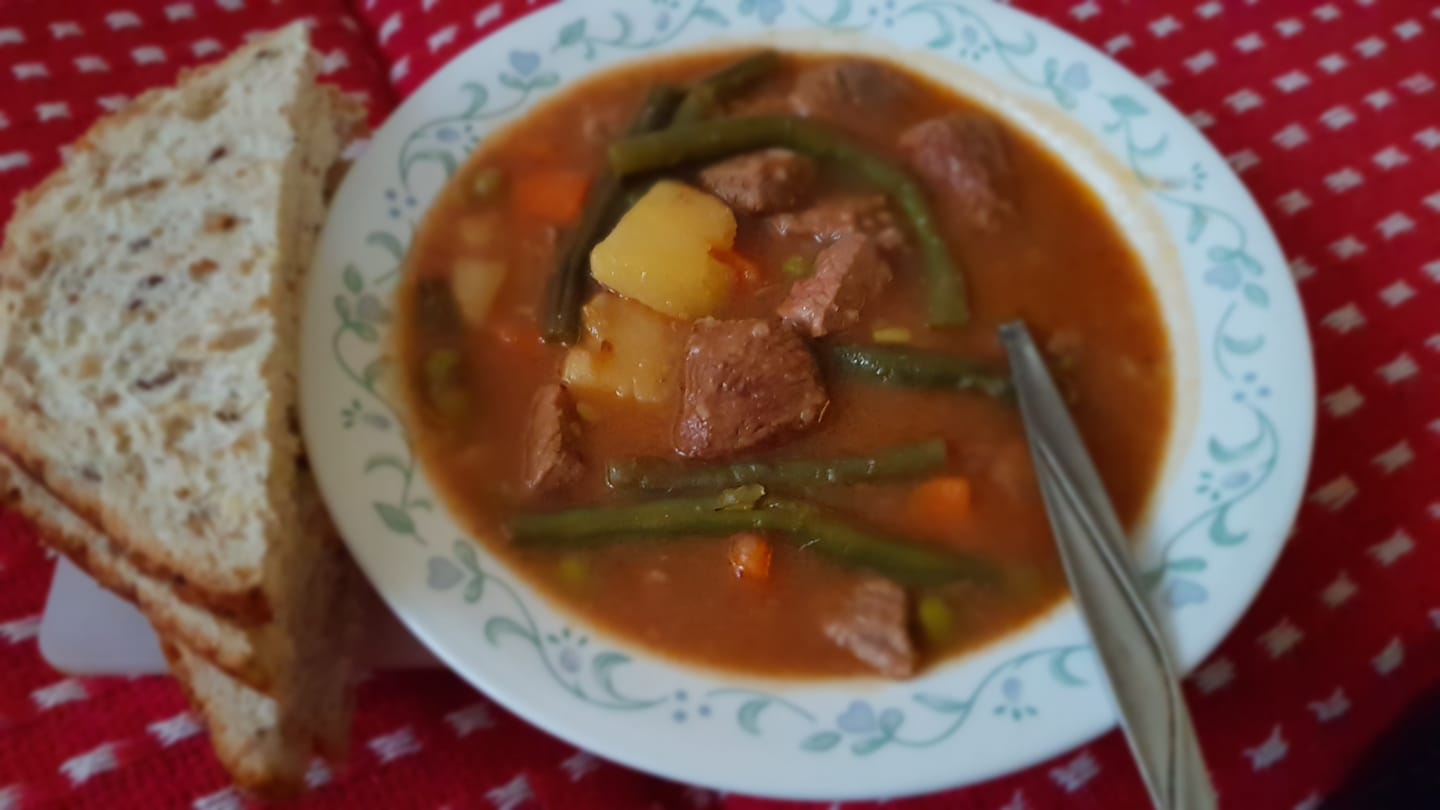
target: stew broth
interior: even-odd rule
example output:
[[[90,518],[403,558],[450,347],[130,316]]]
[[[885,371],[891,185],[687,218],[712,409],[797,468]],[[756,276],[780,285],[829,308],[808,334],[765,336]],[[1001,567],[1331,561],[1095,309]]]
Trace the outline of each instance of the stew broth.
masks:
[[[520,547],[507,540],[507,523],[514,515],[578,505],[642,500],[650,494],[616,493],[605,482],[606,461],[639,457],[673,458],[678,394],[653,404],[572,388],[583,420],[581,478],[558,494],[534,495],[524,484],[526,426],[535,391],[557,381],[567,348],[542,341],[538,319],[547,279],[553,274],[567,231],[518,208],[515,190],[537,174],[560,169],[595,177],[605,166],[607,144],[622,133],[651,84],[686,84],[733,61],[736,54],[710,54],[659,60],[599,76],[567,90],[510,128],[486,140],[435,202],[414,242],[399,299],[398,345],[417,453],[451,510],[493,551],[576,616],[674,657],[723,668],[788,676],[844,676],[870,670],[818,627],[839,610],[863,574],[791,544],[775,542],[769,577],[761,583],[734,575],[725,538],[664,538],[560,550]],[[1141,266],[1099,201],[1051,154],[1000,121],[1008,152],[1007,214],[994,229],[975,228],[938,194],[930,198],[951,250],[963,266],[973,315],[961,329],[924,327],[925,284],[913,249],[892,259],[893,280],[863,307],[858,323],[818,342],[870,343],[879,330],[906,329],[909,345],[975,358],[1004,368],[995,327],[1022,317],[1051,353],[1082,432],[1126,526],[1137,521],[1156,482],[1171,416],[1170,351],[1156,300]],[[833,458],[941,436],[949,449],[943,473],[967,480],[972,504],[967,517],[949,526],[919,525],[907,509],[916,481],[813,488],[804,495],[862,523],[942,550],[973,553],[995,562],[1003,574],[998,584],[957,583],[916,593],[932,608],[917,642],[923,665],[981,646],[1045,612],[1065,594],[1065,582],[1033,475],[1017,409],[1010,403],[973,394],[899,389],[862,383],[825,373],[829,404],[816,427],[739,457],[772,459]],[[466,327],[459,344],[469,417],[458,427],[424,417],[422,370],[435,343],[416,307],[422,280],[448,278],[457,264],[478,256],[504,264],[505,277],[484,324]],[[777,232],[760,219],[740,216],[734,248],[759,270],[736,288],[719,318],[772,317],[791,285],[780,268],[798,254],[812,261],[822,244]],[[900,111],[830,123],[871,149],[900,163],[896,135],[920,121],[962,109],[987,114],[950,90],[888,65],[912,86]],[[767,112],[781,108],[802,72],[832,59],[787,54],[776,73],[729,105],[728,113]],[[823,171],[816,198],[864,186],[855,178]],[[504,177],[499,195],[477,201],[471,191],[479,177]],[[690,325],[678,319],[668,325],[682,342]],[[696,173],[684,169],[670,175],[693,185]]]

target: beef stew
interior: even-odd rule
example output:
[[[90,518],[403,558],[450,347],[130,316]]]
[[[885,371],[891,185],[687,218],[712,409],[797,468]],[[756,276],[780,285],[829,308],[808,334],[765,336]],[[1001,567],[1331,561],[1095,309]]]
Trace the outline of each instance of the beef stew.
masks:
[[[397,354],[415,450],[453,512],[486,545],[576,616],[679,659],[764,675],[905,677],[1014,630],[1060,601],[1066,590],[995,335],[996,324],[1022,316],[1055,349],[1050,358],[1123,521],[1133,526],[1152,493],[1170,427],[1172,384],[1167,334],[1145,272],[1099,201],[1057,159],[1014,128],[949,89],[887,63],[846,57],[764,52],[673,57],[603,74],[566,91],[481,146],[438,198],[414,240],[398,299]]]

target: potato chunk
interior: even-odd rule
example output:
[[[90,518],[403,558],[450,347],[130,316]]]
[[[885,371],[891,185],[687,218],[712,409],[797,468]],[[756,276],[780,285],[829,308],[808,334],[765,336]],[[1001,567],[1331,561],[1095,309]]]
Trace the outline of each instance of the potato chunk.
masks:
[[[728,299],[733,283],[733,271],[711,255],[712,251],[732,248],[736,232],[734,213],[719,198],[678,182],[665,180],[655,184],[622,218],[611,233],[592,250],[591,267],[594,278],[609,289],[662,313],[686,320],[716,314]]]
[[[639,304],[601,291],[583,309],[584,332],[581,343],[567,352],[562,371],[563,381],[573,389],[604,393],[641,402],[661,402],[670,398],[676,390],[678,369],[684,336],[682,324]]]
[[[481,325],[485,321],[505,279],[506,265],[494,260],[474,258],[463,258],[456,261],[451,281],[453,294],[466,324],[473,328]]]

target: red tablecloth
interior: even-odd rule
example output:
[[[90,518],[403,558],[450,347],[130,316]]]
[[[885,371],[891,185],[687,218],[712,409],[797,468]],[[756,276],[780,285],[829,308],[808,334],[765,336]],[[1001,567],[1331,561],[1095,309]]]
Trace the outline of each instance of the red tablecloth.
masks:
[[[1019,4],[1096,44],[1145,77],[1198,122],[1240,172],[1276,226],[1301,289],[1315,341],[1321,409],[1314,469],[1298,528],[1268,586],[1225,644],[1191,679],[1188,692],[1225,808],[1314,808],[1358,754],[1440,670],[1440,239],[1440,5],[1404,0],[1136,3],[1107,0],[1030,0]],[[472,41],[547,2],[531,0],[0,0],[0,219],[8,218],[13,197],[52,169],[65,145],[105,108],[239,43],[246,34],[297,17],[311,18],[330,79],[368,94],[378,122],[395,101]],[[188,715],[179,689],[167,678],[71,680],[45,666],[33,641],[52,566],[18,518],[0,514],[0,810],[46,806],[220,810],[242,806]],[[447,673],[377,675],[362,688],[352,760],[344,772],[315,771],[305,808],[769,807],[768,803],[663,782],[595,759],[520,722]],[[1144,793],[1118,733],[1030,770],[971,789],[890,803],[897,808],[1143,807]]]

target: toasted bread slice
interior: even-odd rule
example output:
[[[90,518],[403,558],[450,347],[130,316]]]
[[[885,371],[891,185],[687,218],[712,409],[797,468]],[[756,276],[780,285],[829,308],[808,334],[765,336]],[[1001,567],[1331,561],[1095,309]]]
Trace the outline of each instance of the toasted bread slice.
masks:
[[[19,201],[0,261],[0,441],[64,503],[102,529],[137,566],[172,583],[178,595],[242,622],[265,623],[283,609],[296,573],[307,571],[316,547],[299,536],[294,493],[300,443],[295,426],[297,338],[302,276],[323,218],[325,173],[338,159],[350,110],[335,110],[334,94],[315,83],[316,61],[303,26],[293,25],[183,77],[178,87],[149,92],[84,135],[63,167]]]

